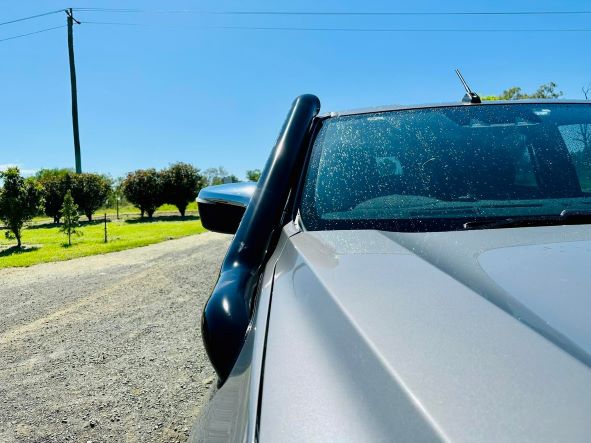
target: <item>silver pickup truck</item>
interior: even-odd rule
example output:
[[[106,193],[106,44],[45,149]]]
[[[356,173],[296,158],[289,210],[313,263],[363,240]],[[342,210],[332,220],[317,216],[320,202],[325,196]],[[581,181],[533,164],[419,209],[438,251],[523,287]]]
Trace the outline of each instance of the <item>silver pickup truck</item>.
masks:
[[[197,201],[204,226],[211,230],[235,234],[202,318],[202,334],[206,349],[219,378],[219,387],[193,429],[191,440],[251,442],[314,441],[591,442],[591,103],[571,101],[521,101],[480,103],[473,99],[454,104],[390,107],[319,115],[320,103],[314,95],[296,98],[258,184],[225,185],[203,189]]]

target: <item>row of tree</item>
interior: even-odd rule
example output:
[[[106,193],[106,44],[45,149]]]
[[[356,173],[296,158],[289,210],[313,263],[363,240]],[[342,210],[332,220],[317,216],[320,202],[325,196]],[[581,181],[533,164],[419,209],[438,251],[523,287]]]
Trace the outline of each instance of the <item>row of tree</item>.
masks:
[[[65,196],[69,190],[74,200],[80,211],[91,221],[94,213],[104,204],[112,190],[112,180],[108,177],[100,174],[90,173],[75,174],[71,170],[65,169],[44,169],[37,173],[34,179],[42,189],[43,203],[43,212],[49,217],[53,218],[55,223],[59,223],[62,216],[62,208]]]
[[[0,172],[0,179],[2,179],[2,186],[0,190],[0,219],[4,225],[5,235],[8,239],[16,239],[18,248],[22,247],[22,228],[34,217],[40,214],[47,202],[45,198],[47,193],[40,181],[34,178],[23,178],[16,166]],[[78,192],[80,183],[90,183],[93,188],[92,180],[87,180],[78,176],[73,177],[66,173],[64,182],[72,184],[66,191],[61,205],[59,209],[60,215],[64,217],[64,222],[60,229],[68,236],[68,244],[71,245],[71,236],[78,233],[77,228],[79,224],[79,209],[74,200],[72,193],[73,188]]]
[[[150,219],[158,207],[166,203],[176,206],[180,213],[184,217],[189,203],[195,200],[199,191],[208,184],[206,179],[197,168],[189,164],[183,163],[177,163],[160,171],[153,168],[138,170],[128,173],[121,185],[121,191],[127,200],[140,209],[142,219],[146,213]]]
[[[0,172],[0,218],[7,237],[16,239],[19,248],[21,244],[21,233],[24,225],[34,217],[43,213],[58,223],[65,215],[69,219],[68,226],[75,226],[78,219],[74,214],[81,211],[91,222],[94,213],[110,199],[123,197],[140,209],[142,218],[146,214],[151,218],[158,207],[166,203],[175,205],[184,218],[188,204],[194,200],[202,187],[210,185],[239,181],[235,176],[227,174],[223,167],[210,168],[201,173],[199,169],[189,164],[179,162],[159,171],[153,169],[139,170],[129,173],[124,179],[115,181],[104,175],[93,173],[74,174],[70,169],[45,169],[38,172],[34,177],[24,178],[16,166]],[[253,182],[260,178],[260,170],[249,170],[246,177]]]
[[[93,173],[74,174],[70,169],[45,169],[38,172],[34,179],[41,187],[43,212],[56,223],[60,223],[65,195],[70,191],[75,203],[81,212],[91,221],[94,213],[107,202],[123,198],[138,207],[143,218],[145,213],[151,218],[156,209],[163,204],[170,203],[177,207],[181,215],[185,215],[188,204],[195,199],[200,189],[205,186],[238,180],[235,176],[227,174],[224,168],[209,168],[202,174],[198,168],[186,163],[178,162],[160,171],[153,169],[138,170],[130,173],[123,179],[113,181],[109,176]],[[260,175],[260,170],[247,171],[247,179],[257,181]]]
[[[0,177],[2,184],[0,191],[0,219],[5,229],[5,236],[10,239],[16,239],[18,248],[22,245],[22,228],[34,217],[43,213],[53,218],[57,224],[64,214],[68,219],[67,233],[70,241],[70,235],[77,224],[79,208],[91,221],[94,212],[103,205],[108,195],[111,191],[111,182],[107,177],[96,174],[74,174],[67,170],[43,170],[36,177],[24,178],[17,167],[11,167],[4,171],[0,171]]]
[[[554,82],[549,82],[539,86],[537,90],[532,93],[527,93],[523,91],[521,87],[514,86],[505,90],[501,93],[497,95],[482,95],[482,100],[492,101],[499,100],[508,100],[531,99],[554,99],[559,98],[563,95],[563,91],[557,91],[557,84]],[[588,97],[584,87],[583,90],[586,99]]]
[[[142,219],[146,213],[148,218],[152,218],[157,208],[166,203],[174,205],[184,218],[189,203],[195,200],[200,190],[206,186],[240,181],[236,176],[227,174],[224,168],[210,168],[201,173],[200,170],[189,164],[183,163],[176,163],[158,172],[155,168],[138,170],[129,173],[122,182],[120,188],[122,194],[127,200],[140,209]],[[246,177],[251,181],[258,181],[261,174],[260,170],[249,170]]]

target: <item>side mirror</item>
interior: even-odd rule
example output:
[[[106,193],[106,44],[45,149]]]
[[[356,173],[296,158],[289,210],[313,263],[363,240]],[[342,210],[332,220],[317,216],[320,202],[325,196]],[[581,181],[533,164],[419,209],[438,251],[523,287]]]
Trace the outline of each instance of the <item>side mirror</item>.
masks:
[[[235,234],[241,221],[245,211],[256,189],[257,184],[252,182],[244,182],[242,183],[231,183],[207,187],[202,189],[199,193],[197,200],[200,218],[203,226],[207,229],[211,231],[230,234]]]

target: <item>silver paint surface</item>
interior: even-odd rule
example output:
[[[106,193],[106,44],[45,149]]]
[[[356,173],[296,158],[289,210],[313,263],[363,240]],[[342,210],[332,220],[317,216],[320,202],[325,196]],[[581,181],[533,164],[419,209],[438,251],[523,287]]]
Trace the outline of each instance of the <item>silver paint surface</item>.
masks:
[[[591,278],[587,269],[591,259],[591,228],[585,225],[431,233],[385,233],[374,231],[303,232],[289,238],[276,266],[265,362],[259,441],[492,441],[588,441],[591,434],[591,371],[588,363],[591,339]]]
[[[275,265],[286,243],[287,235],[283,232],[273,253],[266,266],[255,311],[245,339],[245,343],[234,367],[228,379],[224,384],[215,394],[201,413],[193,427],[188,443],[255,442],[260,385],[265,341],[267,317],[268,317]]]

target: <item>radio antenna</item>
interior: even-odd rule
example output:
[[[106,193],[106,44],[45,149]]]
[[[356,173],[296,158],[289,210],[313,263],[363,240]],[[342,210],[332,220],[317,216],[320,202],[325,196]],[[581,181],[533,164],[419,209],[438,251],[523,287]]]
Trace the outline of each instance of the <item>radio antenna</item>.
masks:
[[[463,77],[459,69],[455,69],[455,71],[461,82],[463,86],[466,91],[466,93],[462,99],[462,102],[467,103],[481,103],[481,99],[477,94],[472,91]]]

